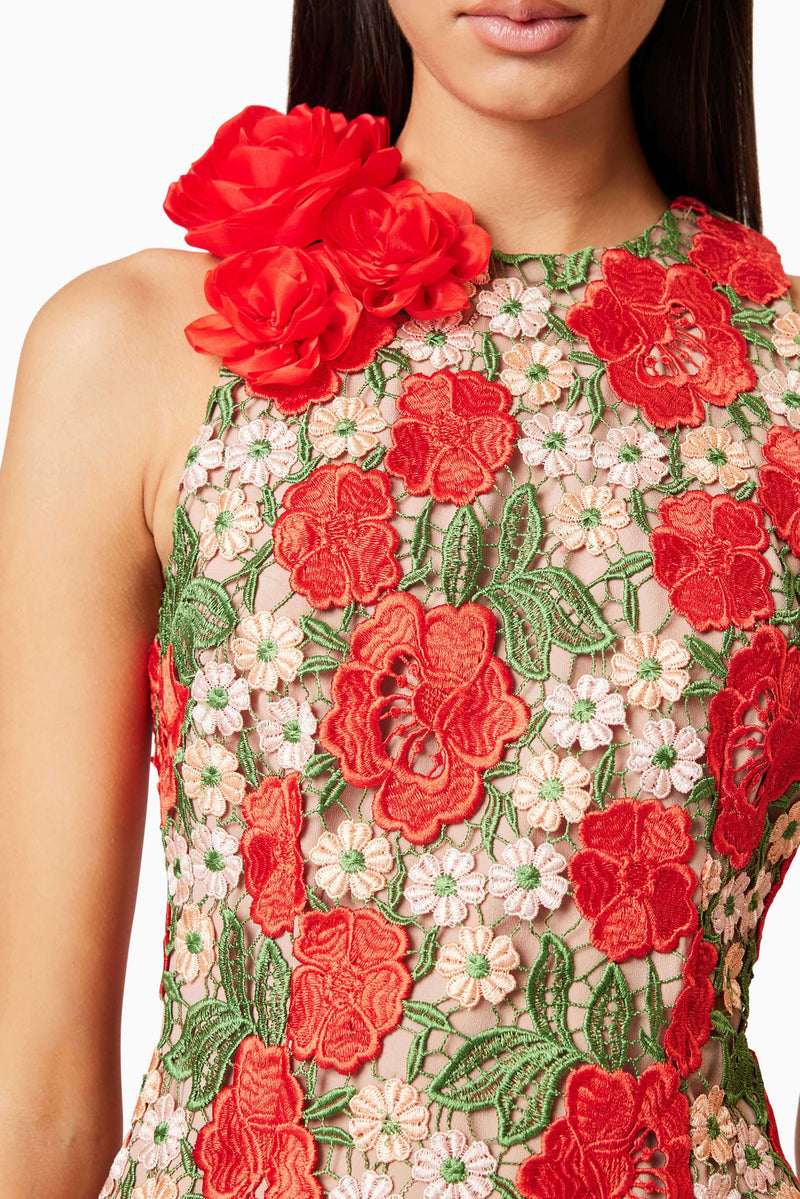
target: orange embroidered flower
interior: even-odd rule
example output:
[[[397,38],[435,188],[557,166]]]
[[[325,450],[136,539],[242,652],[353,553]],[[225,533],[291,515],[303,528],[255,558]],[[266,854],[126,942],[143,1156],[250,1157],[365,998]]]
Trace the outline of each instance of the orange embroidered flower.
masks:
[[[256,790],[246,792],[242,800],[242,811],[248,826],[241,837],[240,848],[244,860],[246,889],[252,898],[251,917],[262,929],[265,934],[272,937],[293,929],[295,914],[304,910],[306,898],[302,855],[298,844],[302,821],[302,797],[299,786],[299,775],[293,772],[279,776],[267,776]]]
[[[443,824],[464,820],[474,813],[483,795],[482,771],[500,760],[506,743],[520,736],[528,724],[528,707],[512,693],[513,681],[508,667],[492,654],[495,636],[494,613],[474,602],[457,608],[444,604],[426,611],[420,601],[408,594],[394,593],[380,600],[373,616],[363,621],[352,634],[350,660],[338,668],[332,680],[332,705],[320,724],[319,739],[324,748],[340,757],[342,773],[349,783],[362,787],[377,786],[372,808],[374,820],[384,829],[401,829],[408,840],[421,845],[438,836]]]
[[[299,931],[293,943],[293,954],[300,964],[292,971],[288,1034],[293,1054],[302,1060],[314,1059],[319,1065],[346,1074],[378,1055],[383,1037],[400,1023],[403,1001],[411,991],[411,975],[403,959],[408,951],[408,936],[402,927],[389,923],[378,910],[340,907],[326,913],[308,912],[300,916]]]
[[[507,414],[513,399],[506,386],[488,381],[481,373],[471,370],[454,372],[445,369],[431,373],[406,376],[396,407],[400,415],[392,427],[392,445],[384,460],[385,469],[402,479],[411,495],[431,495],[438,501],[462,505],[471,503],[477,495],[489,491],[494,485],[494,473],[509,461],[518,429],[516,420]]]
[[[352,601],[370,603],[398,582],[402,571],[394,555],[400,535],[389,522],[395,511],[389,480],[381,470],[363,471],[352,463],[342,465],[326,464],[318,467],[309,478],[290,487],[283,497],[283,510],[273,528],[275,560],[290,573],[291,588],[306,597],[315,608],[343,607]]]
[[[564,315],[567,324],[606,364],[609,385],[625,403],[638,406],[648,421],[661,428],[702,425],[708,403],[724,407],[736,400],[738,393],[756,387],[757,380],[742,333],[730,325],[731,307],[726,297],[714,289],[710,280],[698,267],[679,262],[666,268],[652,258],[640,258],[622,247],[606,249],[601,256],[602,278],[588,283],[583,301],[572,304]]]
[[[160,799],[161,825],[166,826],[168,812],[174,807],[177,800],[177,784],[174,766],[175,753],[179,745],[190,691],[178,680],[175,670],[172,643],[167,645],[166,653],[162,655],[160,645],[157,639],[151,643],[147,662],[151,708],[155,739],[154,752],[152,760],[158,772],[158,790]]]
[[[267,1188],[258,1192],[266,1199],[321,1199],[322,1189],[313,1172],[317,1154],[313,1137],[301,1123],[303,1093],[290,1068],[289,1054],[284,1046],[266,1046],[257,1035],[250,1035],[241,1042],[235,1058],[232,1083],[221,1090],[214,1099],[211,1120],[198,1131],[193,1157],[203,1171],[202,1191],[206,1199],[249,1199],[264,1182]]]

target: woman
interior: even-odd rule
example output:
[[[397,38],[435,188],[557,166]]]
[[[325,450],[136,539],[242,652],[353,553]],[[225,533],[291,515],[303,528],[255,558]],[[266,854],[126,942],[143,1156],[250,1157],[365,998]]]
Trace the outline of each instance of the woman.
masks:
[[[578,0],[408,0],[328,6],[297,0],[288,116],[253,106],[224,124],[209,151],[170,187],[165,206],[199,252],[147,251],[82,275],[44,306],[26,339],[1,479],[5,528],[3,702],[7,912],[4,964],[2,1176],[9,1195],[312,1199],[418,1199],[799,1196],[743,1025],[762,921],[800,839],[800,650],[796,643],[800,541],[800,290],[759,228],[748,0]],[[163,1030],[127,1129],[120,1122],[118,1022],[146,796],[152,711],[167,873]]]

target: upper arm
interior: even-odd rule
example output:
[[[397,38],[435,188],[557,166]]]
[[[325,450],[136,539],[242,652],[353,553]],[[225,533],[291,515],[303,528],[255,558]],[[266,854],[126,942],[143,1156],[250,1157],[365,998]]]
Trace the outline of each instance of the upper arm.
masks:
[[[140,267],[124,259],[77,278],[43,306],[30,327],[20,361],[0,479],[0,526],[3,530],[0,578],[0,736],[2,771],[0,818],[2,822],[0,1020],[0,1173],[9,1189],[47,1179],[48,1196],[88,1194],[102,1182],[121,1127],[118,1044],[124,970],[138,876],[149,770],[150,722],[145,655],[155,631],[162,576],[143,502],[149,432],[148,344],[153,317]],[[46,1159],[61,1136],[69,1176],[48,1177]]]

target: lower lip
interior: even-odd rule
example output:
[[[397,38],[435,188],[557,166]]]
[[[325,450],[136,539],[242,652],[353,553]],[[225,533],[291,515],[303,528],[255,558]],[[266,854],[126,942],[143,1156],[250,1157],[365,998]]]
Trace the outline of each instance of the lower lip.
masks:
[[[477,37],[487,45],[501,49],[526,53],[537,53],[555,48],[568,38],[582,18],[582,14],[573,17],[536,19],[528,21],[516,21],[504,16],[461,14],[473,28]]]

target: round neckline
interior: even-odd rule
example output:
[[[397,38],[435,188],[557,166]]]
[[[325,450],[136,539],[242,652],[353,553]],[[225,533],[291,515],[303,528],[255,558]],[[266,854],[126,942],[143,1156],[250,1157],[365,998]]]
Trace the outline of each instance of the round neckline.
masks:
[[[532,259],[573,259],[590,255],[598,258],[608,250],[627,248],[631,244],[648,237],[654,229],[663,228],[668,215],[675,210],[673,197],[658,217],[639,232],[617,244],[602,246],[589,245],[569,252],[563,251],[553,251],[529,250],[514,252],[505,251],[491,243],[491,258],[497,261],[513,264]]]

